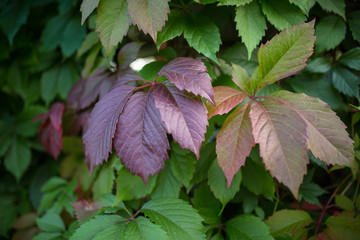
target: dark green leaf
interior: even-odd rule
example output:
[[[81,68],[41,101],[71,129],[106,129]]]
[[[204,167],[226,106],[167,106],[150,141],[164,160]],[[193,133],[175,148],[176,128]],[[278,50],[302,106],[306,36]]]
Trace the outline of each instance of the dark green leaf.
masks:
[[[185,20],[186,17],[183,11],[177,10],[172,10],[168,16],[168,20],[165,25],[159,33],[158,32],[157,39],[157,48],[159,49],[162,43],[166,42],[182,34],[184,30]]]
[[[315,43],[316,49],[319,52],[332,49],[339,45],[345,37],[346,30],[346,26],[343,20],[339,17],[335,15],[331,15],[323,18],[316,24],[315,31],[316,39]]]
[[[348,21],[350,29],[355,40],[358,40],[356,41],[360,42],[360,10],[352,12],[348,15]]]
[[[319,57],[309,62],[305,69],[306,70],[313,73],[325,73],[329,71],[331,67],[331,61],[328,59],[323,57]]]
[[[339,58],[339,62],[344,65],[355,70],[356,70],[360,71],[360,47],[357,47],[350,50],[345,53]]]
[[[345,68],[339,67],[335,67],[332,73],[332,82],[335,88],[339,90],[341,92],[347,95],[356,97],[359,101],[360,100],[359,91],[359,77],[347,69]]]
[[[195,168],[195,172],[192,180],[191,181],[192,185],[196,184],[196,183],[206,179],[208,175],[208,171],[212,162],[216,159],[215,146],[215,141],[207,144],[203,147],[202,147],[200,151],[200,155],[199,159],[196,163]]]
[[[220,219],[219,212],[220,214],[221,207],[221,203],[215,198],[213,194],[210,190],[206,183],[202,182],[199,187],[194,190],[194,197],[192,198],[192,202],[194,206],[198,211],[199,214],[203,217],[204,221],[204,223],[209,224],[214,224],[219,223]]]
[[[223,58],[230,66],[233,62],[234,63],[246,69],[247,72],[250,76],[254,71],[257,66],[258,66],[258,62],[256,52],[252,52],[252,54],[250,60],[248,60],[248,53],[246,49],[245,45],[239,42],[233,46],[227,49],[224,54],[221,55],[222,60]]]
[[[151,195],[152,199],[159,198],[167,197],[170,198],[178,198],[180,190],[180,189],[182,185],[175,177],[172,172],[171,167],[172,162],[165,162],[165,167],[164,169],[160,171],[160,173],[158,177],[157,183]]]
[[[63,31],[63,37],[60,44],[64,57],[68,57],[72,55],[80,46],[82,41],[85,37],[86,35],[86,31],[85,27],[81,26],[80,23],[80,16],[75,15],[77,16],[72,17],[68,23],[67,23],[66,27]]]
[[[14,175],[17,180],[19,181],[22,176],[27,169],[30,164],[31,160],[31,152],[29,148],[28,144],[29,143],[24,140],[23,139],[14,137],[12,141],[12,143],[10,149],[6,155],[4,161],[5,168]]]
[[[139,76],[146,80],[151,81],[155,80],[157,76],[158,73],[165,64],[166,66],[166,62],[162,61],[157,61],[149,63],[142,68],[138,73]]]
[[[316,0],[323,9],[329,11],[333,12],[340,15],[344,20],[345,18],[345,5],[344,0]]]
[[[328,192],[326,191],[319,186],[318,184],[312,183],[305,183],[305,182],[301,184],[299,190],[299,200],[300,202],[302,198],[303,199],[308,202],[312,204],[315,204],[321,206],[319,201],[318,198],[320,196]]]

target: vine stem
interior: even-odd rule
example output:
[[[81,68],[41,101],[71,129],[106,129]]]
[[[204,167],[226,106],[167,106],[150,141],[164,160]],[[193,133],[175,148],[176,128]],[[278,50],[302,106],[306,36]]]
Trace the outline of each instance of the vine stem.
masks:
[[[328,209],[331,202],[335,196],[336,194],[345,183],[351,176],[353,174],[348,174],[343,180],[337,187],[332,194],[328,200],[326,204],[322,210],[316,225],[315,233],[315,237],[316,236],[319,230],[322,220],[327,209]]]

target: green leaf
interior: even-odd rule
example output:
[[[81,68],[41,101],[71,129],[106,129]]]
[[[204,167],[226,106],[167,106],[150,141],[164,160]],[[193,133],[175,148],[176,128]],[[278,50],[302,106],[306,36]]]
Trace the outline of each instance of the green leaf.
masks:
[[[10,149],[6,155],[5,154],[4,164],[6,169],[14,175],[17,181],[19,181],[24,173],[27,169],[30,164],[31,160],[31,152],[29,148],[28,143],[23,140],[24,139],[14,137],[12,141]]]
[[[129,26],[131,23],[131,19],[128,15],[128,5],[126,0],[101,0],[98,7],[98,12],[96,18],[96,30],[99,34],[99,37],[106,51],[107,58],[113,50],[127,33]]]
[[[64,179],[59,177],[52,177],[41,187],[41,191],[43,192],[47,192],[56,190],[60,188],[61,187],[65,186],[67,183],[68,182]]]
[[[172,240],[181,240],[186,239],[193,240],[191,239],[198,240],[205,239],[204,228],[201,222],[203,220],[190,205],[184,201],[179,199],[172,199],[163,198],[159,199],[152,200],[143,205],[141,211],[154,222],[162,227]]]
[[[82,224],[70,238],[72,240],[93,240],[98,239],[96,240],[107,239],[122,239],[123,232],[126,227],[125,223],[126,223],[125,219],[117,215],[98,215],[89,221]]]
[[[261,5],[263,11],[270,23],[272,23],[277,29],[281,31],[285,28],[289,28],[294,25],[300,24],[306,20],[306,18],[303,14],[299,8],[291,4],[286,0],[269,1],[265,0],[260,0]]]
[[[200,155],[199,159],[196,163],[195,167],[195,171],[192,181],[191,179],[191,184],[193,185],[201,181],[206,179],[208,175],[208,169],[209,169],[212,162],[216,159],[216,155],[215,150],[216,142],[214,141],[209,143],[202,147],[200,151]],[[210,121],[212,121],[213,117]]]
[[[360,20],[359,13],[360,15],[360,10],[352,12],[348,15],[348,19],[349,27],[355,40],[358,40],[356,41],[360,42]]]
[[[59,215],[49,212],[51,213],[48,213],[42,217],[36,219],[36,222],[40,229],[47,232],[63,232],[65,231],[65,227],[64,223]]]
[[[312,204],[317,204],[315,205],[321,206],[320,201],[319,203],[318,197],[328,192],[326,191],[319,186],[318,184],[312,183],[305,183],[305,182],[301,184],[299,190],[299,200],[300,202],[302,198],[303,199],[308,202]]]
[[[166,197],[171,198],[178,198],[179,196],[180,189],[182,185],[175,177],[172,172],[171,167],[172,162],[165,162],[165,167],[164,169],[160,171],[156,185],[151,195],[152,200],[153,199]]]
[[[88,34],[87,34],[85,38],[81,44],[77,51],[76,58],[80,58],[82,55],[88,51],[99,42],[98,35],[95,31],[93,31]]]
[[[221,58],[225,60],[228,64],[232,65],[232,63],[236,64],[240,66],[246,70],[249,75],[253,73],[255,69],[258,65],[258,62],[256,53],[253,50],[250,61],[247,57],[248,55],[245,45],[239,42],[238,43],[231,47],[226,50],[221,56]]]
[[[310,9],[311,9],[311,7],[315,4],[315,0],[289,0],[289,2],[299,7],[303,12],[303,13],[308,14]]]
[[[60,44],[62,52],[64,57],[68,57],[72,55],[80,46],[83,39],[85,38],[86,34],[86,28],[80,25],[80,16],[76,15],[70,19],[70,20],[63,31],[63,37]]]
[[[336,67],[333,69],[332,76],[332,82],[335,88],[339,90],[341,92],[349,96],[353,96],[360,100],[359,89],[359,77],[347,69],[345,68],[340,67]]]
[[[306,70],[313,73],[325,73],[329,71],[331,67],[331,61],[328,59],[323,57],[319,57],[309,62],[309,64],[305,67],[305,71]]]
[[[240,215],[233,218],[225,223],[225,231],[228,235],[230,240],[242,239],[253,240],[273,240],[274,238],[270,235],[269,231],[269,227],[258,218],[252,215]]]
[[[80,10],[82,12],[82,16],[81,23],[83,25],[85,21],[88,17],[94,10],[98,5],[100,0],[83,0],[81,5]]]
[[[22,71],[18,64],[14,61],[11,65],[7,73],[7,79],[8,83],[7,83],[11,90],[19,95],[24,99],[26,100],[25,90],[26,80]]]
[[[270,231],[271,235],[275,237],[280,235],[286,232],[288,232],[292,234],[292,236],[296,235],[299,232],[306,226],[310,224],[312,221],[311,217],[307,212],[300,210],[281,210],[276,212],[264,222],[270,227]]]
[[[101,168],[96,179],[93,184],[92,190],[94,195],[93,196],[94,199],[99,199],[101,195],[109,193],[111,193],[113,188],[114,184],[115,177],[114,170],[110,165],[111,164],[106,164],[101,167]]]
[[[189,187],[190,181],[192,178],[193,174],[195,170],[196,158],[191,152],[183,149],[177,143],[173,142],[172,144],[171,142],[171,150],[172,150],[170,159],[172,172],[176,179],[186,187]]]
[[[328,227],[330,231],[335,237],[335,239],[359,239],[360,237],[360,228],[359,230],[360,223],[360,219],[352,217],[347,216],[343,216],[339,215],[341,216],[330,216],[325,222]]]
[[[121,167],[123,168],[118,172],[118,176],[116,180],[117,189],[116,194],[116,203],[122,201],[132,200],[140,198],[145,196],[151,193],[154,188],[156,184],[156,176],[154,177],[149,177],[149,179],[146,186],[145,184],[141,178],[137,175],[132,175],[125,167]]]
[[[186,16],[183,11],[179,10],[171,10],[171,11],[168,17],[168,20],[165,25],[162,29],[157,35],[157,48],[159,49],[162,43],[166,42],[182,34],[184,30],[184,28]]]
[[[313,51],[313,47],[315,39],[314,34],[314,19],[312,22],[300,24],[283,31],[278,35],[273,38],[267,43],[261,46],[258,51],[259,67],[259,85],[263,86],[267,85],[294,74],[306,66],[306,61]]]
[[[166,65],[166,62],[162,61],[154,61],[156,62],[151,62],[145,65],[138,73],[138,75],[144,79],[144,80],[153,81],[156,79],[157,75],[163,66]]]
[[[208,174],[208,183],[212,191],[217,199],[219,199],[222,204],[222,210],[224,209],[226,205],[230,200],[234,198],[235,194],[240,190],[240,185],[242,178],[241,171],[239,171],[235,174],[233,178],[230,186],[228,188],[228,183],[223,171],[219,166],[217,161],[213,161],[209,169]]]
[[[218,6],[228,6],[230,5],[241,6],[252,2],[254,0],[219,0]]]
[[[169,239],[165,231],[159,226],[154,224],[148,219],[144,217],[140,216],[135,219],[135,221],[130,222],[127,227],[126,230],[125,234],[124,239],[129,240],[154,240],[152,239],[164,240]]]
[[[333,12],[340,15],[344,20],[345,18],[345,5],[344,0],[316,0],[316,1],[324,10]]]
[[[197,209],[199,214],[203,217],[204,221],[204,223],[209,224],[214,224],[219,223],[221,218],[220,218],[219,214],[221,210],[221,204],[214,196],[205,182],[202,182],[199,187],[194,190],[194,196],[192,199],[193,206]]]
[[[62,234],[58,232],[42,232],[32,238],[32,240],[46,240],[61,239]]]
[[[169,0],[134,0],[128,1],[129,9],[129,14],[133,21],[133,23],[137,25],[139,29],[143,31],[145,34],[149,34],[153,39],[156,44],[157,37],[157,32],[159,32],[165,24],[165,22],[167,19],[167,14],[170,12],[168,4]]]
[[[335,195],[335,204],[339,207],[345,210],[354,211],[354,205],[352,201],[346,196],[344,195]]]
[[[252,52],[265,34],[265,30],[267,29],[265,16],[263,14],[259,5],[255,0],[249,4],[244,5],[236,8],[236,17],[235,15],[236,28],[239,32],[239,35],[246,46],[248,51],[248,61],[251,58]]]
[[[340,44],[345,37],[346,30],[346,26],[343,20],[339,17],[334,15],[330,15],[323,18],[317,23],[315,28],[316,42],[315,40],[316,49],[319,53],[325,50],[327,51],[334,48]]]
[[[30,6],[30,2],[26,0],[13,0],[5,4],[8,6],[4,6],[1,10],[0,15],[0,26],[4,33],[6,34],[9,41],[11,45],[12,45],[14,37],[20,28],[26,21],[29,14]]]
[[[216,58],[216,53],[219,49],[221,41],[219,30],[215,24],[210,20],[207,17],[196,14],[191,14],[187,16],[184,32],[184,36],[187,41],[189,45],[199,52],[215,62],[218,63],[217,56]]]
[[[243,183],[249,190],[257,195],[262,194],[267,195],[273,197],[274,195],[274,182],[270,174],[265,169],[263,165],[255,162],[251,160],[250,161],[248,160],[245,165],[242,169],[242,181]]]
[[[360,47],[355,47],[357,48],[354,48],[341,55],[341,56],[338,61],[342,64],[352,69],[360,71]]]

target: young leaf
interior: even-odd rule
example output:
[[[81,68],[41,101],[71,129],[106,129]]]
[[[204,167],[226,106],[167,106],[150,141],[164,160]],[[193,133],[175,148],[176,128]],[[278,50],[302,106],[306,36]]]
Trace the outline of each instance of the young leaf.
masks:
[[[354,166],[354,158],[353,141],[349,138],[348,134],[345,130],[346,126],[344,124],[329,107],[327,104],[316,98],[310,97],[303,94],[296,94],[285,91],[280,91],[271,95],[278,99],[279,103],[289,105],[293,109],[290,111],[294,111],[306,122],[307,128],[306,126],[308,138],[307,143],[308,147],[316,157],[328,164],[337,164],[343,166]]]
[[[141,217],[137,217],[134,221],[132,221],[128,224],[125,232],[124,239],[131,240],[151,240],[156,239],[163,240],[167,240],[169,239],[166,233],[160,226],[153,223],[148,219],[144,217],[140,216]]]
[[[119,116],[123,110],[126,103],[130,97],[134,90],[134,87],[124,85],[112,90],[99,101],[95,106],[91,114],[87,124],[88,125],[83,136],[84,149],[86,161],[90,166],[90,170],[92,171],[96,165],[100,164],[104,159],[107,160],[108,156],[112,149],[113,143],[113,139]]]
[[[261,5],[264,13],[267,17],[270,23],[271,23],[280,31],[286,28],[290,28],[291,26],[299,24],[305,21],[307,19],[306,18],[299,8],[291,4],[286,0],[269,1],[265,0],[260,0]]]
[[[348,15],[348,19],[349,27],[355,40],[358,40],[356,41],[360,42],[360,16],[359,18],[360,10],[352,12]]]
[[[204,229],[202,223],[201,224],[202,219],[191,206],[182,200],[176,199],[161,198],[161,199],[152,200],[143,205],[141,211],[154,222],[158,225],[160,225],[165,232],[169,235],[170,239],[179,240],[185,239],[194,240],[198,240],[205,239]]]
[[[157,84],[154,89],[155,103],[156,107],[160,110],[161,119],[165,124],[166,129],[168,133],[173,135],[174,140],[183,148],[189,149],[198,157],[201,144],[205,139],[204,135],[206,132],[206,126],[208,125],[206,108],[200,98],[197,97],[190,93],[183,92],[176,88],[171,86],[167,86],[163,84]]]
[[[80,10],[82,12],[82,16],[81,23],[83,25],[85,21],[88,17],[94,10],[98,5],[100,1],[101,0],[83,0],[81,5]]]
[[[269,231],[269,227],[258,218],[252,215],[240,215],[233,218],[225,223],[225,231],[229,236],[230,239],[237,239],[258,240],[273,240],[274,238],[270,235]]]
[[[168,4],[169,0],[128,0],[129,12],[134,24],[136,24],[145,34],[149,34],[153,39],[156,44],[157,37],[157,32],[159,32],[165,24],[165,22],[167,19],[167,14],[170,12]]]
[[[251,2],[251,3],[237,7],[236,10],[235,23],[236,21],[236,27],[239,32],[239,36],[241,36],[242,40],[245,44],[247,48],[248,52],[248,59],[250,60],[252,52],[256,47],[259,42],[265,34],[266,26],[266,20],[263,14],[259,5],[256,1]]]
[[[223,125],[221,129],[216,136],[217,143],[216,146],[216,152],[218,156],[218,164],[223,170],[228,182],[228,187],[230,187],[233,176],[239,171],[240,167],[245,164],[246,157],[248,157],[252,148],[254,144],[250,119],[248,115],[250,108],[248,103],[237,108],[228,116]]]
[[[233,178],[230,186],[229,186],[226,178],[223,171],[221,169],[218,165],[218,161],[213,161],[209,169],[208,174],[208,183],[212,191],[217,199],[219,199],[222,204],[222,210],[224,209],[226,205],[230,200],[234,198],[235,194],[240,190],[240,186],[242,178],[241,171],[239,171],[235,174]]]
[[[249,76],[245,69],[240,66],[233,63],[232,64],[232,78],[233,82],[242,90],[245,91],[250,94],[252,93],[252,89],[250,77]]]
[[[271,99],[266,99],[265,101],[259,102],[254,102],[251,106],[250,116],[252,124],[255,143],[259,143],[260,147],[260,154],[267,169],[275,177],[281,182],[287,185],[296,198],[303,176],[306,172],[306,165],[308,161],[306,152],[307,146],[306,122],[294,111],[287,104]]]
[[[162,43],[163,43],[176,37],[181,35],[183,33],[184,29],[185,22],[186,16],[183,11],[174,9],[173,11],[172,9],[168,17],[168,20],[162,30],[158,33],[157,38],[157,48],[159,49]]]
[[[276,212],[264,222],[270,227],[270,231],[271,235],[275,237],[280,235],[286,232],[289,232],[294,236],[306,226],[312,222],[311,216],[306,212],[305,211],[297,210],[281,210]]]
[[[319,23],[316,26],[315,30],[316,40],[316,49],[319,53],[325,50],[327,51],[334,48],[340,44],[345,37],[346,30],[346,26],[343,20],[339,17],[335,15],[331,15],[321,19]]]
[[[258,52],[259,66],[259,73],[260,86],[268,85],[281,79],[295,74],[297,72],[306,66],[306,61],[313,51],[313,47],[315,39],[314,34],[314,21],[297,25],[283,31],[264,45],[261,46]]]
[[[211,78],[207,72],[207,68],[201,60],[197,59],[183,57],[179,57],[165,65],[158,74],[160,76],[164,76],[172,83],[181,90],[186,90],[195,94],[203,97],[209,101],[214,104],[214,94],[213,89],[211,83]]]
[[[100,39],[102,43],[106,50],[106,55],[109,56],[112,51],[123,38],[126,34],[131,23],[131,19],[128,15],[128,5],[126,0],[103,0],[99,2],[98,13],[96,17],[96,30],[99,34]],[[134,2],[133,0],[129,2]]]
[[[345,5],[344,0],[316,0],[317,3],[325,10],[333,12],[340,15],[344,20],[345,18]]]
[[[199,52],[215,62],[218,63],[217,56],[216,58],[216,53],[219,49],[221,41],[219,30],[215,24],[205,16],[196,15],[188,15],[184,31],[184,36],[187,41],[189,45]]]
[[[114,139],[114,147],[118,156],[126,167],[131,170],[132,174],[138,174],[143,180],[146,183],[148,176],[159,172],[164,166],[164,160],[168,160],[167,150],[170,149],[164,126],[162,122],[159,110],[155,106],[153,92],[136,92],[130,99],[126,105],[124,110],[119,119]]]
[[[214,88],[214,91],[215,107],[211,104],[206,102],[206,106],[208,110],[208,117],[209,119],[214,116],[220,114],[220,115],[228,113],[231,110],[237,105],[243,101],[246,97],[247,96],[243,93],[233,88],[224,86],[218,86]]]

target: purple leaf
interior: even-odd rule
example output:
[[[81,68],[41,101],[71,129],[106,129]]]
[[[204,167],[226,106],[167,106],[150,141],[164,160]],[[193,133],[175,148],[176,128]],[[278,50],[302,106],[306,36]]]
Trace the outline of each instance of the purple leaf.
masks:
[[[153,93],[151,92],[137,92],[132,96],[126,105],[124,110],[119,119],[114,139],[114,147],[118,156],[131,172],[133,174],[138,174],[146,184],[149,175],[153,175],[159,172],[164,166],[164,160],[168,160],[167,150],[170,149],[164,125],[162,123],[159,111],[155,106]]]
[[[170,86],[166,86],[163,84],[157,84],[154,89],[155,101],[156,107],[160,110],[161,118],[165,125],[167,132],[173,135],[174,140],[183,148],[189,149],[198,157],[201,144],[205,139],[204,135],[206,132],[206,126],[208,125],[207,116],[207,111],[205,106],[201,99],[192,94],[181,91],[178,88]]]
[[[88,121],[83,137],[84,149],[86,161],[89,165],[91,172],[95,166],[101,163],[104,159],[107,160],[109,152],[111,154],[113,139],[118,119],[124,107],[134,90],[132,86],[123,85],[112,90],[99,101],[95,106]]]
[[[203,97],[214,105],[215,105],[214,95],[214,91],[211,84],[211,78],[207,72],[207,68],[201,60],[184,57],[179,57],[165,65],[158,74],[160,76],[165,76],[169,81],[177,86],[181,90],[186,90],[195,94]]]
[[[128,68],[131,63],[137,59],[139,51],[143,43],[139,42],[132,42],[128,43],[121,48],[117,56],[118,66],[119,64],[119,69],[124,69]]]

